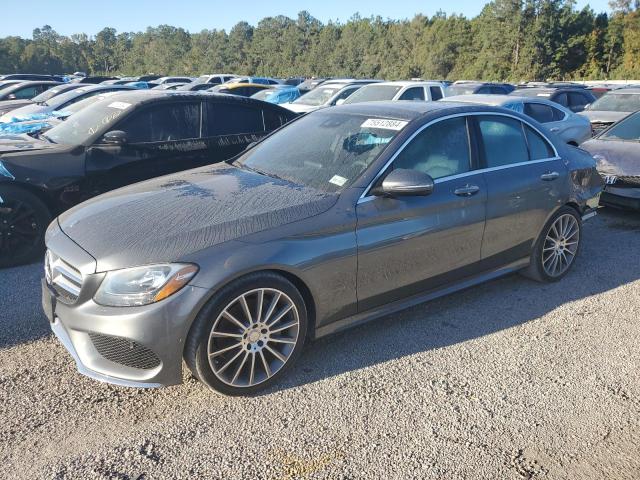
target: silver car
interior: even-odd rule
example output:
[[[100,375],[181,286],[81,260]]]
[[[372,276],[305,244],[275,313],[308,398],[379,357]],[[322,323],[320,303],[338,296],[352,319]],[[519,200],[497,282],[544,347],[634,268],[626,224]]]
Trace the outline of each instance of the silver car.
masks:
[[[607,93],[588,106],[580,115],[588,119],[592,126],[593,134],[596,135],[615,123],[626,117],[631,113],[640,110],[640,88],[636,87],[629,87],[613,90]]]
[[[559,104],[542,98],[534,97],[519,97],[512,95],[462,95],[445,98],[443,101],[463,102],[499,106],[520,112],[534,119],[556,134],[568,144],[576,146],[591,138],[591,125],[585,117],[575,113]]]
[[[277,381],[299,356],[305,342],[511,272],[522,272],[539,281],[557,281],[567,274],[576,259],[582,239],[582,219],[592,215],[603,185],[591,155],[548,137],[538,122],[518,113],[492,107],[435,102],[375,102],[334,107],[299,117],[228,163],[208,166],[143,182],[97,197],[60,215],[48,228],[42,304],[54,332],[76,360],[80,372],[103,381],[132,386],[150,387],[180,383],[183,358],[195,377],[217,391],[232,395],[250,394]]]

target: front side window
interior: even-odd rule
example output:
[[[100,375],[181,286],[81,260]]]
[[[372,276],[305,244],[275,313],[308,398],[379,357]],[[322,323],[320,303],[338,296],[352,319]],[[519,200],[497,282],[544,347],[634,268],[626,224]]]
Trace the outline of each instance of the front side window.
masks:
[[[507,117],[487,115],[489,116],[478,116],[477,119],[482,141],[484,157],[487,168],[498,167],[528,161],[529,155],[526,142],[524,136],[521,121]]]
[[[557,103],[566,107],[568,107],[568,97],[566,93],[560,93],[553,98],[553,101]]]
[[[412,87],[403,92],[399,99],[400,100],[425,100],[424,93],[424,89],[421,87]]]
[[[467,122],[464,116],[441,121],[429,126],[416,137],[398,156],[393,164],[393,168],[416,170],[429,175],[435,179],[467,172],[471,169],[468,131],[467,130]]]
[[[361,88],[355,93],[348,98],[344,104],[348,104],[373,101],[381,101],[392,100],[401,89],[403,87],[399,85],[382,85],[370,84]]]
[[[176,103],[152,106],[134,114],[122,121],[115,129],[126,132],[129,143],[139,143],[171,141],[199,138],[200,116],[200,103]]]
[[[576,109],[583,109],[589,102],[590,104],[590,99],[585,95],[580,93],[574,92],[569,92],[569,104],[571,108]]]
[[[40,93],[40,90],[35,86],[31,86],[21,89],[17,90],[12,94],[14,95],[16,99],[30,99]]]
[[[263,112],[265,128],[268,132],[272,131],[287,123],[288,120],[285,115],[276,112],[270,109],[264,109]]]
[[[340,100],[344,100],[346,99],[359,89],[359,87],[354,87],[350,88],[346,88],[337,95],[336,96],[333,101],[332,101],[334,105]]]
[[[257,108],[240,104],[235,104],[212,102],[206,102],[205,116],[203,124],[205,129],[203,135],[207,137],[236,134],[245,134],[263,132],[264,128],[261,110]]]

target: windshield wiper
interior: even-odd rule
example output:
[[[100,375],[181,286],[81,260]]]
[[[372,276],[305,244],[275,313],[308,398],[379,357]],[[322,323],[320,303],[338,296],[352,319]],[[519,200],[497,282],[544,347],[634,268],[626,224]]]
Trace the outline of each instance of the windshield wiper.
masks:
[[[39,133],[37,136],[37,138],[42,139],[44,139],[50,143],[51,143],[55,144],[56,142],[54,141],[49,137],[45,134],[43,133]]]
[[[37,105],[42,106],[49,106],[49,104],[45,101],[41,101],[43,102],[37,102]]]
[[[252,167],[250,167],[245,164],[238,163],[234,162],[233,164],[238,167],[244,169],[257,173],[261,175],[270,177],[276,179],[280,180],[284,180],[283,178],[275,174],[271,173],[267,173]]]

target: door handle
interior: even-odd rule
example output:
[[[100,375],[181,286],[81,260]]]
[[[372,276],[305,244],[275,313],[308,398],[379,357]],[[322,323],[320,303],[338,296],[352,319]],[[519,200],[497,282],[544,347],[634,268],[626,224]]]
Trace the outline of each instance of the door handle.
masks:
[[[546,181],[552,181],[558,178],[559,177],[559,173],[554,171],[550,172],[545,173],[540,176],[541,180]]]
[[[466,185],[463,187],[461,187],[454,190],[454,194],[458,196],[467,196],[465,197],[471,196],[477,193],[480,189],[480,187],[476,185]]]
[[[549,129],[551,130],[549,131],[554,132],[558,132],[560,129],[558,127],[554,127]]]

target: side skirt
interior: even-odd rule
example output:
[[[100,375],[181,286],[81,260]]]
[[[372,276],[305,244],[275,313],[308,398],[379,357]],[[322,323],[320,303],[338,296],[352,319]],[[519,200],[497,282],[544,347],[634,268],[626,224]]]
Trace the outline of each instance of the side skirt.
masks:
[[[510,274],[527,267],[530,262],[530,258],[526,257],[502,267],[500,267],[446,286],[423,293],[418,294],[374,309],[363,312],[357,314],[321,327],[316,330],[314,338],[316,339],[362,324],[403,310],[428,301],[457,292],[482,283]]]

